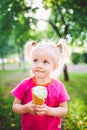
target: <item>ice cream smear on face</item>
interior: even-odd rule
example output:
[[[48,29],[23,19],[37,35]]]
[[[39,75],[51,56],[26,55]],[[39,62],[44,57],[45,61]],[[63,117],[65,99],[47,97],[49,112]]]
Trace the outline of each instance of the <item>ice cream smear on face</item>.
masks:
[[[46,98],[47,98],[47,91],[45,87],[43,86],[37,86],[32,89],[32,94],[33,102],[36,104],[43,104],[44,103]]]

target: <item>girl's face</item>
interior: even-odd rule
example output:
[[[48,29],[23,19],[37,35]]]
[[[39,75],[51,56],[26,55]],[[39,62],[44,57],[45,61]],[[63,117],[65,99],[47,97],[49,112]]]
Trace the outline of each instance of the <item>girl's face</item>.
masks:
[[[32,54],[32,71],[34,75],[38,78],[45,78],[50,77],[51,72],[54,70],[54,63],[53,59],[51,55],[51,51],[50,53],[47,49],[43,51],[42,49],[37,49],[39,50],[34,50]]]

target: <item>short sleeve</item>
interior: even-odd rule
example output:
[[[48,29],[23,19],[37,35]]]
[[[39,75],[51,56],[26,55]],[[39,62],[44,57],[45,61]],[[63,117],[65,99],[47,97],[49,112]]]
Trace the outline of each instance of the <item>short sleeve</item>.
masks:
[[[70,97],[64,85],[62,84],[60,88],[59,103],[61,103],[67,101],[71,98]]]
[[[26,84],[26,80],[21,81],[12,91],[11,90],[12,95],[19,99],[20,100],[22,100],[24,96],[25,88]]]

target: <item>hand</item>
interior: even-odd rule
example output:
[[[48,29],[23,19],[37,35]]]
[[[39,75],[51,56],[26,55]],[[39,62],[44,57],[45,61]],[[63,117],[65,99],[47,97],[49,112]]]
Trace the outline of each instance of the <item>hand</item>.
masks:
[[[36,115],[47,115],[48,109],[49,107],[45,104],[41,105],[36,105],[35,107],[35,111]]]
[[[36,106],[35,103],[34,105],[32,101],[30,102],[25,105],[26,109],[26,111],[27,113],[36,114],[35,110]]]

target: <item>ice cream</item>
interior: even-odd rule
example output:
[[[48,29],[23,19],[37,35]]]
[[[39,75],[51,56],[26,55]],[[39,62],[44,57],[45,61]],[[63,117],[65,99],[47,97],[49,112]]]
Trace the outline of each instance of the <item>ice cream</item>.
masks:
[[[45,100],[47,96],[47,91],[45,87],[43,86],[37,86],[33,88],[32,91],[32,99],[34,104],[36,104],[40,105],[44,104]]]

